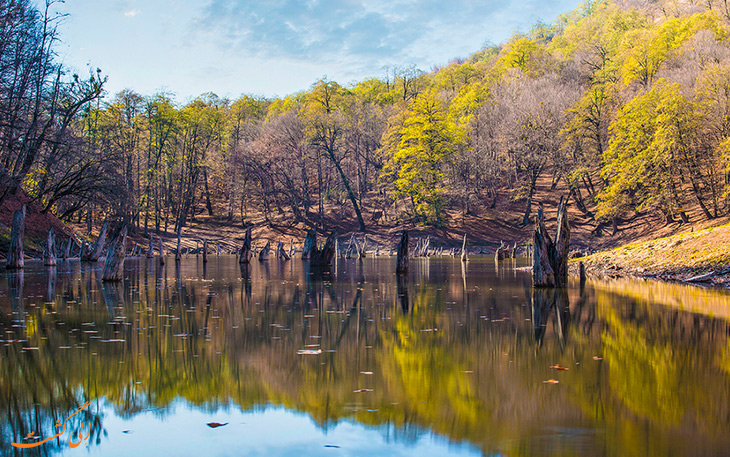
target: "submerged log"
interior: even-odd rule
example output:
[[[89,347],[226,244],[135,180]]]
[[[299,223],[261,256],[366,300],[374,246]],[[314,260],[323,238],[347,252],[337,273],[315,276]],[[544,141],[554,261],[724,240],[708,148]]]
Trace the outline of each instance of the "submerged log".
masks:
[[[23,240],[24,236],[24,227],[25,221],[26,207],[24,204],[21,209],[15,211],[11,231],[11,239],[6,264],[6,269],[22,269],[24,265]]]
[[[239,264],[249,264],[252,254],[252,250],[251,246],[252,240],[251,227],[248,227],[246,231],[243,244],[241,249],[239,253]]]
[[[266,245],[262,249],[258,257],[259,261],[269,260],[269,254],[270,256],[271,245],[270,241],[267,241]]]
[[[158,237],[159,247],[159,265],[161,265],[161,266],[165,264],[165,256],[163,242],[161,237]]]
[[[569,247],[570,230],[567,213],[567,203],[562,197],[558,209],[558,226],[555,243],[551,240],[544,223],[544,216],[542,207],[539,208],[535,224],[535,231],[533,235],[533,286],[538,287],[564,287],[567,283],[567,267]]]
[[[318,267],[329,267],[333,258],[335,254],[335,244],[337,239],[337,235],[334,230],[327,239],[322,249],[321,250],[317,249],[312,255],[310,265]]]
[[[396,274],[404,274],[408,272],[408,247],[409,239],[408,232],[404,230],[401,237],[397,250],[397,259]]]
[[[53,227],[51,227],[48,232],[47,239],[47,243],[46,248],[44,254],[44,266],[55,266],[57,263],[56,257],[55,238],[55,233]]]
[[[310,229],[307,233],[304,243],[301,259],[306,260],[311,259],[313,252],[317,250],[316,241],[316,229]]]
[[[102,279],[102,281],[121,281],[123,278],[123,273],[127,232],[126,226],[123,226],[121,230],[114,239],[111,244],[106,259]]]
[[[467,262],[468,260],[468,256],[466,248],[467,236],[465,232],[463,239],[461,254],[461,261],[463,262]]]

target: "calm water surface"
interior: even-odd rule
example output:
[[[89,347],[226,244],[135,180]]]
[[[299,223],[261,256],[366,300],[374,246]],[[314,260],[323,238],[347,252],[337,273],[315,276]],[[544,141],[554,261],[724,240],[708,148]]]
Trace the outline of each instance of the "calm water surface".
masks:
[[[100,267],[68,261],[52,269],[30,261],[23,273],[0,273],[0,451],[1,455],[198,456],[391,456],[498,455],[509,456],[709,456],[730,454],[730,296],[723,291],[629,280],[589,282],[584,290],[533,291],[529,274],[514,269],[524,264],[508,260],[498,266],[490,259],[472,259],[466,266],[451,258],[413,259],[408,278],[396,279],[394,258],[339,261],[332,274],[311,274],[301,261],[255,263],[242,273],[234,257],[211,258],[206,267],[195,257],[161,267],[145,259],[127,259],[123,284],[100,284]],[[31,444],[58,435],[40,445],[20,450],[10,443]]]

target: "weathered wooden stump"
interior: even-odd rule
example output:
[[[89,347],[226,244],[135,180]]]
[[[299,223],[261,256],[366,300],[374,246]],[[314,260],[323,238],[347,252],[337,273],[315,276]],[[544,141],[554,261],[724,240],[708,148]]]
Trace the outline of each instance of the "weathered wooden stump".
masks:
[[[180,262],[181,258],[181,229],[182,228],[178,229],[177,238],[177,247],[175,255],[175,260]]]
[[[21,209],[14,212],[13,221],[11,231],[11,239],[6,264],[6,269],[22,269],[24,265],[23,240],[24,236],[24,227],[25,221],[26,207],[24,204]]]
[[[317,249],[312,255],[310,265],[317,267],[329,267],[333,258],[335,254],[335,246],[337,235],[334,230],[327,239],[322,249],[321,250]]]
[[[302,253],[302,260],[306,260],[311,259],[313,252],[317,249],[316,242],[316,229],[310,229],[307,233],[304,243]]]
[[[293,239],[290,240],[290,245],[288,254],[290,258],[293,258],[296,252],[296,250],[294,246]]]
[[[263,261],[268,260],[270,255],[271,245],[270,241],[267,241],[266,245],[264,247],[260,252],[258,257],[259,261]]]
[[[202,250],[203,262],[204,264],[207,263],[208,259],[207,257],[208,253],[208,244],[207,240],[204,240],[203,243],[203,252]]]
[[[96,242],[92,247],[88,246],[86,250],[82,250],[81,260],[84,261],[97,262],[100,258],[103,252],[106,243],[106,239],[108,227],[108,223],[105,221],[102,226],[102,228]]]
[[[74,235],[71,235],[68,240],[65,248],[63,254],[63,260],[66,260],[70,258],[72,244],[74,241],[73,242]]]
[[[558,209],[558,226],[555,243],[551,240],[544,223],[544,216],[542,206],[538,210],[533,237],[533,286],[538,287],[564,287],[567,283],[567,268],[570,232],[567,214],[567,205],[562,197]]]
[[[579,275],[580,287],[581,291],[584,289],[587,278],[586,275],[585,267],[582,261],[580,262],[579,263]]]
[[[146,256],[148,258],[153,258],[154,256],[153,239],[153,235],[151,232],[149,236],[149,241],[148,248]]]
[[[165,256],[163,242],[161,237],[158,237],[159,247],[159,265],[161,266],[165,265]]]
[[[251,227],[248,227],[246,231],[243,244],[239,254],[239,264],[249,264],[252,254],[252,250],[251,246],[252,240]]]
[[[106,259],[102,279],[102,281],[108,282],[121,281],[123,278],[126,239],[127,235],[127,229],[124,225],[111,244]]]
[[[468,256],[466,247],[467,237],[466,233],[465,232],[463,239],[462,247],[461,252],[461,261],[463,262],[467,262],[468,260]]]
[[[284,243],[281,241],[278,242],[277,251],[277,256],[278,258],[286,261],[286,260],[290,260],[290,256],[287,253],[284,248]]]
[[[396,274],[404,274],[408,272],[408,247],[409,239],[408,232],[404,230],[401,237],[397,250],[397,257]]]
[[[55,242],[55,233],[53,227],[51,227],[48,232],[47,239],[47,243],[46,248],[44,252],[44,266],[54,266],[57,264]]]

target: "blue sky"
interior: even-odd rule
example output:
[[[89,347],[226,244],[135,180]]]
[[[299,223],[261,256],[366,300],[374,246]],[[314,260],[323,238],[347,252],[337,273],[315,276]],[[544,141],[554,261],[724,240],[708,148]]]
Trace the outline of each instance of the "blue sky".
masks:
[[[428,70],[434,65],[444,64],[455,57],[465,57],[481,48],[486,42],[501,43],[516,31],[527,31],[538,19],[549,23],[559,14],[573,9],[579,2],[575,0],[519,0],[511,2],[491,0],[221,0],[67,0],[56,5],[57,10],[70,14],[60,26],[62,42],[57,49],[66,65],[85,73],[87,65],[101,68],[109,77],[107,88],[111,94],[127,87],[146,95],[162,90],[174,93],[181,102],[208,91],[234,98],[244,93],[267,96],[283,96],[305,89],[322,76],[345,84],[371,77],[383,77],[384,67],[415,64],[419,69]]]

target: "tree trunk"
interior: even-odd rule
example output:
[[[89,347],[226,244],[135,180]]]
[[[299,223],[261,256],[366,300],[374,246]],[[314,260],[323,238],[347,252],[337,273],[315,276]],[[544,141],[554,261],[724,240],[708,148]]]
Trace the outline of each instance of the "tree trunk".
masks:
[[[244,240],[243,245],[240,251],[239,262],[241,264],[249,264],[252,253],[251,246],[251,227],[248,227],[245,236]]]
[[[203,262],[204,264],[207,263],[208,259],[207,258],[208,251],[207,246],[208,248],[208,244],[207,240],[204,240],[203,243],[203,250],[202,254],[203,258]]]
[[[404,230],[401,237],[397,250],[397,259],[396,274],[404,274],[408,272],[408,247],[409,239],[408,232]]]
[[[153,234],[150,233],[149,242],[148,248],[146,256],[148,258],[152,258],[154,257],[153,238]]]
[[[565,287],[567,284],[568,264],[568,260],[570,237],[570,229],[567,210],[567,202],[562,196],[558,208],[557,225],[557,229],[553,255],[553,262],[556,284],[557,287]]]
[[[161,237],[158,237],[159,247],[159,265],[163,266],[165,263],[165,256],[163,242]]]
[[[177,248],[175,256],[175,261],[180,261],[181,259],[181,228],[179,228],[177,234]]]
[[[277,256],[279,259],[286,260],[290,260],[290,256],[288,255],[284,249],[284,243],[281,241],[278,242],[277,251]]]
[[[533,287],[555,287],[555,274],[551,262],[551,257],[550,252],[554,250],[554,246],[545,226],[544,221],[543,209],[540,206],[535,224],[535,230],[533,236],[533,264],[532,268],[533,278]]]
[[[120,232],[111,243],[106,259],[103,274],[102,281],[108,282],[119,281],[123,280],[123,275],[127,229],[125,225]]]
[[[353,192],[350,186],[349,181],[347,177],[341,167],[339,163],[336,159],[333,152],[328,150],[330,157],[336,168],[339,173],[346,190],[349,198],[352,203],[357,216],[360,231],[365,233],[366,227],[356,197]]]
[[[262,261],[270,259],[269,258],[271,248],[271,244],[268,240],[266,244],[259,254],[259,261]]]
[[[461,262],[465,262],[469,260],[469,254],[467,254],[466,249],[466,232],[464,235],[464,241],[461,242]]]
[[[567,283],[568,259],[570,236],[570,229],[567,211],[567,201],[562,197],[558,209],[557,225],[558,225],[555,242],[553,243],[545,227],[542,206],[538,211],[535,230],[533,237],[533,286],[538,287],[565,287]]]
[[[304,243],[303,248],[302,254],[301,256],[302,260],[306,260],[311,259],[313,252],[317,249],[316,244],[316,229],[310,229],[307,233]]]
[[[90,261],[95,262],[99,260],[102,254],[106,241],[107,229],[108,225],[106,221],[102,225],[101,231],[95,245],[87,254],[82,260]]]
[[[318,267],[329,267],[333,258],[335,254],[335,245],[337,237],[337,234],[334,230],[327,239],[324,246],[321,250],[316,249],[312,255],[310,265]]]
[[[26,207],[24,204],[21,209],[15,211],[13,218],[13,222],[11,230],[11,239],[6,264],[6,269],[22,269],[24,265],[23,242]]]
[[[73,236],[72,234],[69,238],[64,251],[63,256],[63,260],[67,260],[70,256],[71,247],[73,242]]]
[[[47,240],[47,244],[46,249],[44,255],[44,266],[54,266],[57,264],[55,242],[55,233],[52,226],[48,231]]]

